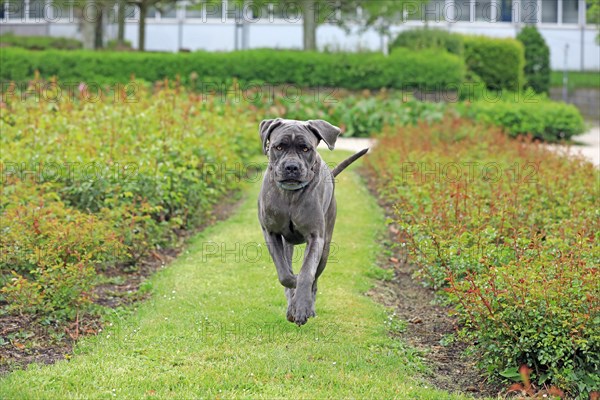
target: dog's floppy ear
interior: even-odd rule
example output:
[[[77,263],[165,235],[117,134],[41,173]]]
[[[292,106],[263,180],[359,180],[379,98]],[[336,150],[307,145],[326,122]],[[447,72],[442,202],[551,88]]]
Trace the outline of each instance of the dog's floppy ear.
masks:
[[[324,120],[308,120],[307,123],[308,128],[320,139],[324,141],[327,145],[330,150],[333,150],[338,136],[341,132],[340,128],[337,127]]]
[[[283,120],[280,118],[274,119],[264,120],[260,123],[259,127],[259,131],[262,144],[263,148],[263,153],[267,155],[267,144],[269,140],[271,134],[274,129],[282,124]]]

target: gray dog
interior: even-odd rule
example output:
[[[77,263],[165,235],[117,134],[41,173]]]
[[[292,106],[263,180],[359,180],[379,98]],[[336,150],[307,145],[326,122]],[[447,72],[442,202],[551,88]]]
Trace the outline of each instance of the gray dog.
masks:
[[[279,281],[285,288],[285,292],[288,302],[287,319],[300,326],[306,323],[308,318],[316,315],[314,309],[318,278],[326,266],[336,217],[336,202],[334,196],[334,177],[369,150],[365,149],[343,161],[332,172],[316,151],[319,141],[323,140],[332,151],[341,129],[323,120],[295,121],[297,120],[274,119],[261,121],[259,130],[264,152],[269,157],[269,164],[263,182],[258,201],[259,219],[267,246],[277,270]],[[303,243],[307,244],[301,269],[298,275],[294,275],[292,268],[293,246]]]

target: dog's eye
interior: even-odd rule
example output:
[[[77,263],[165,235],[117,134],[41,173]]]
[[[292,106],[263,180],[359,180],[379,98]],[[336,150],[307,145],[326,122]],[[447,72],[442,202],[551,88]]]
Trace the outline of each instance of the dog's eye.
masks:
[[[276,150],[281,151],[282,150],[282,146],[280,145],[278,146],[276,146]]]
[[[309,148],[308,147],[304,147],[303,150],[303,152],[308,152],[309,150]]]

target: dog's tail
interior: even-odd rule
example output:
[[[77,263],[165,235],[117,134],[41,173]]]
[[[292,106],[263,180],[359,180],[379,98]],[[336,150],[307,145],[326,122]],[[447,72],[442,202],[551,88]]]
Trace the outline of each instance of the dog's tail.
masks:
[[[361,157],[368,152],[369,148],[366,148],[348,158],[335,167],[332,172],[333,176],[335,177],[341,173],[341,172],[355,161]]]

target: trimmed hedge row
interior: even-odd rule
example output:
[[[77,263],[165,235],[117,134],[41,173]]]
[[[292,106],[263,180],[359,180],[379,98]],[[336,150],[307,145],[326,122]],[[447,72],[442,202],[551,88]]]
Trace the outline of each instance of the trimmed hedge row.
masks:
[[[67,50],[82,49],[82,42],[78,40],[70,38],[60,37],[28,36],[16,36],[10,33],[6,34],[0,35],[0,47],[9,46],[17,47],[32,50],[62,49]]]
[[[414,29],[400,33],[390,45],[393,54],[404,49],[418,50],[429,49],[443,50],[449,53],[455,54],[464,58],[468,71],[478,76],[484,82],[488,89],[518,91],[524,86],[525,51],[521,42],[515,39],[507,38],[494,38],[483,36],[469,36],[452,33],[439,29]]]
[[[517,40],[508,38],[499,39],[482,36],[464,36],[465,54],[465,61],[469,70],[478,75],[486,84],[489,89],[496,90],[506,89],[514,91],[519,91],[523,86],[524,80],[525,53],[523,44]]]
[[[0,73],[1,81],[27,82],[38,71],[44,77],[57,76],[63,81],[78,81],[106,83],[128,82],[133,74],[139,79],[151,82],[179,77],[184,84],[194,86],[209,82],[228,82],[233,78],[246,82],[266,82],[270,84],[293,84],[303,87],[333,87],[353,89],[368,89],[416,87],[423,89],[438,90],[450,84],[459,84],[464,80],[466,69],[463,61],[455,55],[429,50],[416,53],[408,50],[400,50],[388,57],[376,53],[362,54],[343,53],[329,54],[292,51],[257,50],[223,53],[198,52],[186,54],[156,53],[111,53],[83,51],[53,51],[33,52],[20,49],[0,49],[0,60],[3,67]]]

